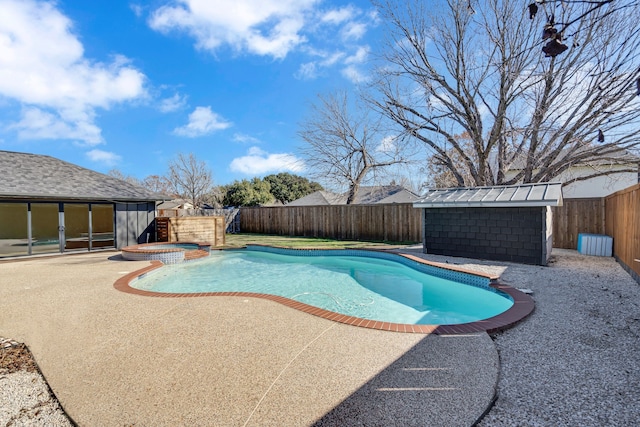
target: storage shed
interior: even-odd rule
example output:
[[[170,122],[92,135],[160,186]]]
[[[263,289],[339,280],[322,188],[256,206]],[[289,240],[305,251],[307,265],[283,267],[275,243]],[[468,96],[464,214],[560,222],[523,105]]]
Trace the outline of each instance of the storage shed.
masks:
[[[0,181],[0,258],[4,257],[75,251],[87,251],[99,248],[119,248],[154,240],[153,229],[156,201],[170,199],[166,196],[153,193],[140,186],[69,163],[49,156],[5,151],[0,151],[0,170],[2,174]]]
[[[562,183],[538,183],[519,185],[466,188],[436,189],[430,191],[423,198],[412,205],[423,210],[423,253],[515,262],[546,266],[552,250],[552,211],[550,207],[562,205]]]

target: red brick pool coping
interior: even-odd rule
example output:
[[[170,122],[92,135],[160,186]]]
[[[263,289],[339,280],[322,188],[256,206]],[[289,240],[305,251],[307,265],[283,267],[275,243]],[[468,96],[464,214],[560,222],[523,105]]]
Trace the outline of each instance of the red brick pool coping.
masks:
[[[483,332],[493,333],[512,327],[532,313],[535,306],[533,299],[528,295],[512,287],[498,283],[495,276],[485,274],[462,269],[453,266],[430,262],[414,256],[405,254],[397,254],[422,263],[446,269],[478,275],[489,278],[492,282],[490,286],[511,296],[514,301],[513,306],[506,311],[496,316],[482,320],[468,323],[452,325],[426,325],[402,324],[370,320],[336,313],[283,297],[268,294],[245,292],[214,292],[192,293],[162,293],[142,290],[131,287],[130,283],[147,273],[164,266],[161,261],[150,261],[150,265],[119,278],[114,284],[114,288],[125,293],[143,296],[166,298],[186,298],[216,296],[250,297],[266,299],[309,314],[337,322],[360,327],[396,332],[446,335],[457,334],[465,334]]]

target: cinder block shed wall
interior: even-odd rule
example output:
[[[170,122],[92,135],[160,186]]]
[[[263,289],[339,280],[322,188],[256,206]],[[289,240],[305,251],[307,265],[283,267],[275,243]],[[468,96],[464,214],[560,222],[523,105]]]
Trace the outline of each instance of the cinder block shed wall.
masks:
[[[515,208],[495,207],[470,208],[457,207],[455,208],[423,208],[423,224],[424,230],[423,239],[424,253],[481,259],[507,261],[546,266],[548,257],[547,207],[519,207]]]

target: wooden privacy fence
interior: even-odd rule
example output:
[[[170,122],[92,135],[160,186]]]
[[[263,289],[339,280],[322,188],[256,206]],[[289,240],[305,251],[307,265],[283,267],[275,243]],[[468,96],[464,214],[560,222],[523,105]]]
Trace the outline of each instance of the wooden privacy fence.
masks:
[[[194,217],[156,217],[155,221],[156,225],[157,242],[206,242],[216,247],[225,245],[225,218],[222,216],[206,216]]]
[[[605,203],[603,198],[588,198],[584,199],[563,199],[563,206],[553,207],[553,247],[568,249],[577,249],[578,234],[582,233],[601,234],[605,234]]]
[[[240,228],[242,232],[294,236],[326,238],[341,240],[353,240],[403,242],[420,242],[422,230],[421,217],[421,210],[414,208],[411,203],[401,204],[354,205],[343,205],[241,208],[240,217]]]
[[[359,240],[405,242],[420,242],[422,238],[422,222],[421,209],[413,208],[412,203],[402,204],[370,205],[340,205],[318,206],[240,208],[240,227],[242,232],[294,236],[317,237],[344,240]],[[613,238],[613,253],[620,263],[640,282],[640,248],[640,183],[603,198],[579,199],[564,199],[563,206],[553,208],[553,228],[554,248],[576,249],[579,233],[605,234]]]
[[[241,208],[240,217],[240,231],[250,233],[329,238],[341,240],[360,240],[410,242],[422,242],[422,226],[421,209],[415,209],[411,203],[405,204],[361,205],[336,205],[318,206]],[[605,205],[603,197],[593,199],[565,199],[563,206],[553,208],[553,229],[554,247],[572,249],[576,249],[578,233],[605,234]]]
[[[218,216],[222,216],[225,218],[226,232],[232,233],[239,232],[239,208],[228,208],[226,209],[159,209],[157,213],[157,217],[195,217]]]
[[[638,281],[640,273],[640,263],[636,261],[640,256],[640,228],[639,224],[640,220],[640,183],[624,190],[619,191],[605,198],[606,234],[613,237],[613,251],[616,258],[629,270],[636,274],[634,276]]]

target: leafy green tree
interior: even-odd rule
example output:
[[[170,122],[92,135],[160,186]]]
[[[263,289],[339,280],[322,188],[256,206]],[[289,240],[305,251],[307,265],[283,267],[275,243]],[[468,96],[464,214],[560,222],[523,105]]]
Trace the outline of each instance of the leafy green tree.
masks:
[[[310,181],[307,178],[284,172],[267,176],[263,179],[270,184],[270,191],[274,198],[284,204],[300,198],[312,193],[324,189],[319,183]]]
[[[270,185],[269,183],[258,178],[254,178],[250,181],[244,179],[241,181],[234,181],[233,183],[226,186],[226,193],[223,199],[223,204],[226,206],[258,206],[272,202],[274,198],[270,191]]]

